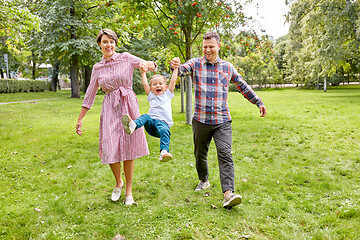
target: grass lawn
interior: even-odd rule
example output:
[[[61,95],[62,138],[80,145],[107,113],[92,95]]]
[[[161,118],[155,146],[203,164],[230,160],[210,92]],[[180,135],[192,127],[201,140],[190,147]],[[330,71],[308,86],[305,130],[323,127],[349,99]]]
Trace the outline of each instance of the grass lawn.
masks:
[[[111,239],[118,233],[128,239],[351,239],[360,239],[360,122],[359,118],[360,86],[342,86],[326,91],[286,89],[256,91],[267,106],[268,116],[260,119],[258,109],[247,101],[238,93],[229,93],[229,104],[233,119],[233,156],[235,164],[236,192],[242,195],[244,203],[230,210],[222,208],[222,198],[215,147],[213,142],[208,156],[211,186],[206,194],[193,191],[198,182],[194,161],[191,126],[185,125],[185,114],[180,114],[180,91],[173,100],[173,123],[170,149],[174,159],[166,163],[159,163],[159,140],[147,135],[150,155],[136,160],[133,184],[133,196],[139,206],[126,206],[122,204],[124,194],[119,202],[111,202],[110,196],[115,183],[109,167],[100,163],[98,152],[98,129],[100,112],[103,95],[98,95],[94,105],[83,121],[83,136],[76,136],[75,125],[83,99],[71,99],[69,91],[33,93],[0,94],[0,103],[33,99],[53,99],[27,103],[16,103],[0,105],[0,239]],[[139,95],[140,113],[146,113],[149,107],[145,95]]]

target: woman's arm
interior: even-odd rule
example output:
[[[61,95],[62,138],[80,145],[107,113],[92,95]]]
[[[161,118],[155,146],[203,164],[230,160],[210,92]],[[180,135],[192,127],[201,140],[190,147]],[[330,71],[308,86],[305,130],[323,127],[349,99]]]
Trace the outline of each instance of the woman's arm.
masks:
[[[85,107],[82,107],[77,121],[76,128],[76,133],[81,136],[82,134],[82,129],[81,131],[82,124],[82,120],[86,114],[89,109]]]

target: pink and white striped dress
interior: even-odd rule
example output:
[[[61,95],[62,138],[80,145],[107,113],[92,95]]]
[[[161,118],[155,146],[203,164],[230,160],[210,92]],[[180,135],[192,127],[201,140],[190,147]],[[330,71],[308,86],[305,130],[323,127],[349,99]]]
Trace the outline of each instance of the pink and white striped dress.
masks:
[[[138,118],[140,115],[138,102],[135,94],[132,88],[133,69],[138,67],[143,60],[126,52],[121,54],[116,53],[108,60],[103,59],[94,65],[92,70],[91,81],[86,92],[82,106],[89,109],[92,107],[99,85],[106,94],[103,101],[100,119],[99,140],[99,153],[102,164],[109,164],[127,160],[135,159],[149,154],[145,133],[143,127],[137,130],[131,135],[127,135],[124,130],[121,119],[123,115],[127,113],[134,119]]]

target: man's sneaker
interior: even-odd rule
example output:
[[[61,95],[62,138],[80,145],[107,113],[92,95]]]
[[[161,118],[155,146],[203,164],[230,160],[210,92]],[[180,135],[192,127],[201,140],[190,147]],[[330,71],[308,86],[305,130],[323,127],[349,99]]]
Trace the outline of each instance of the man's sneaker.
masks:
[[[136,127],[136,124],[131,118],[128,114],[124,114],[126,115],[123,115],[122,120],[123,125],[126,133],[129,135],[133,133]]]
[[[171,160],[172,159],[172,155],[166,150],[162,150],[160,154],[159,161],[162,162],[166,162]]]
[[[229,209],[233,207],[234,206],[239,205],[242,201],[242,197],[239,195],[232,193],[227,194],[224,198],[224,200],[223,207],[225,208],[229,208]]]
[[[204,181],[206,182],[201,181],[197,186],[195,189],[195,191],[200,191],[208,188],[209,186],[210,188],[210,184],[209,181]]]

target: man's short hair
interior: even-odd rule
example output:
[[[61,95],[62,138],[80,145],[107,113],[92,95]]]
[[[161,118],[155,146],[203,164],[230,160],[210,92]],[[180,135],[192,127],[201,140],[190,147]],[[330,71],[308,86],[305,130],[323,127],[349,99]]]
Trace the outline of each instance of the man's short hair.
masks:
[[[210,32],[206,33],[203,37],[203,40],[208,39],[210,39],[215,38],[218,44],[220,44],[220,37],[218,33],[216,32]]]

